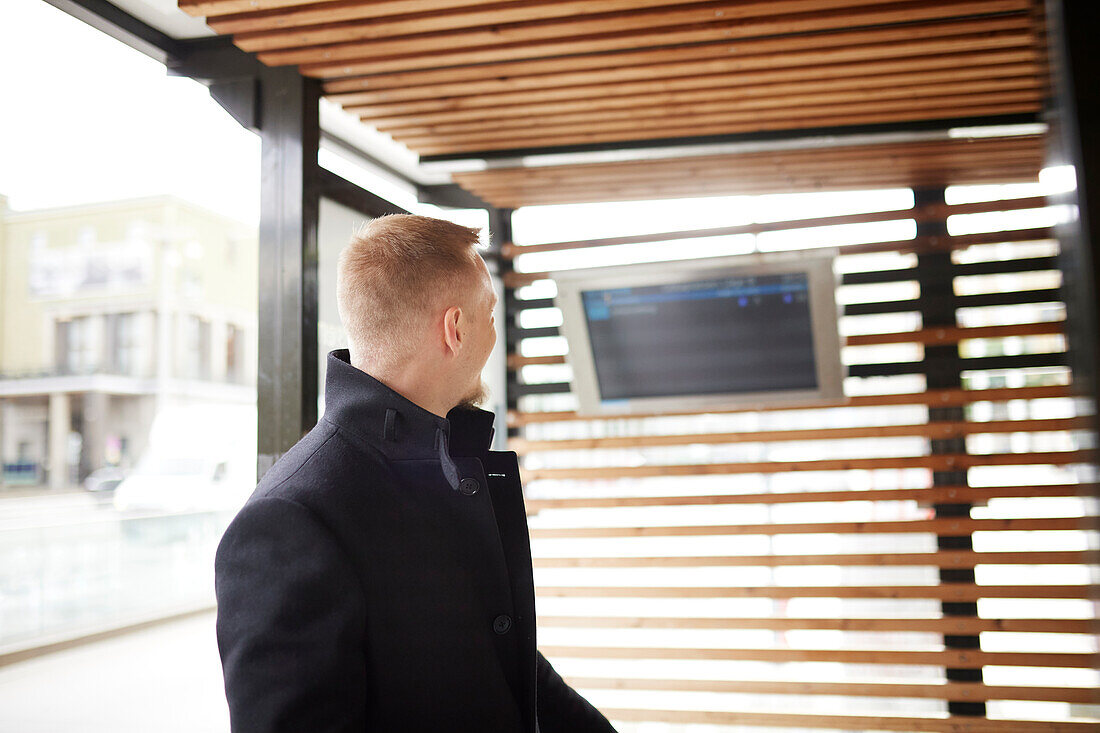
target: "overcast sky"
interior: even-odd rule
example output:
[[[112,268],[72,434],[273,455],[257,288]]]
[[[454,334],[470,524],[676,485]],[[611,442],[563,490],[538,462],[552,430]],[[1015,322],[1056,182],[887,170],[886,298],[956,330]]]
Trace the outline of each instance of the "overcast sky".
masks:
[[[0,194],[8,196],[11,209],[22,210],[167,193],[174,194],[247,222],[258,222],[259,192],[259,137],[244,129],[216,104],[202,85],[188,79],[168,76],[163,66],[40,0],[1,0],[0,9],[0,141]]]

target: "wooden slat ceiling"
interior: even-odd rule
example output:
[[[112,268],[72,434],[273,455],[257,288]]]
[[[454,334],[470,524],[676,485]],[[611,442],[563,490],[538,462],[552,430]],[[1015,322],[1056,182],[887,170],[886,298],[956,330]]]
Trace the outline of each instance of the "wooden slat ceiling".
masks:
[[[1044,95],[1041,4],[1036,0],[745,0],[718,2],[679,0],[516,0],[501,3],[456,0],[180,0],[178,5],[269,65],[297,65],[304,75],[322,79],[324,95],[422,156],[479,153],[698,137],[1037,113]]]
[[[513,0],[504,3],[457,0],[177,0],[183,11],[206,18],[211,28],[270,65],[297,65],[304,75],[323,79],[323,95],[422,156],[499,156],[644,144],[673,144],[743,134],[795,134],[966,119],[1032,115],[1041,110],[1046,86],[1041,0],[746,0],[701,2],[685,0]],[[1034,177],[1041,152],[1036,139],[997,142],[902,145],[891,151],[871,146],[840,161],[832,151],[706,156],[668,162],[523,169],[456,175],[454,181],[497,207],[588,201],[937,183]]]
[[[498,208],[516,208],[526,205],[792,192],[992,183],[1036,181],[1045,156],[1042,135],[1018,135],[1008,137],[966,138],[812,148],[557,166],[500,168],[453,174],[456,183]]]

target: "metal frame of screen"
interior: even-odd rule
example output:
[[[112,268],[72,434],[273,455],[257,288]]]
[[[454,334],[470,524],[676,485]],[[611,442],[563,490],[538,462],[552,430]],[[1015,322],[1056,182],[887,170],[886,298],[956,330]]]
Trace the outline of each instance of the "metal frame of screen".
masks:
[[[598,414],[671,411],[707,407],[763,407],[778,401],[836,400],[842,397],[843,368],[841,363],[835,292],[838,281],[833,269],[834,250],[820,250],[811,252],[740,255],[560,271],[551,273],[558,290],[555,303],[563,313],[562,333],[570,346],[566,359],[573,371],[573,387],[580,414]],[[608,405],[601,399],[581,293],[586,290],[619,288],[682,283],[734,276],[760,276],[805,273],[808,280],[815,364],[818,389],[682,395],[617,399]]]

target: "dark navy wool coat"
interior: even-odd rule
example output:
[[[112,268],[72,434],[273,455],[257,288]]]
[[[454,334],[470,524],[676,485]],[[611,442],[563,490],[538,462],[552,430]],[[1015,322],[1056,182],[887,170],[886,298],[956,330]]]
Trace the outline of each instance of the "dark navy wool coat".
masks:
[[[494,414],[485,410],[456,408],[441,419],[350,364],[347,348],[328,353],[324,415],[317,425],[275,463],[227,529],[216,554],[217,633],[233,733],[318,733],[355,732],[604,733],[614,730],[605,718],[562,680],[536,648],[533,581],[529,538],[515,452],[490,451]]]

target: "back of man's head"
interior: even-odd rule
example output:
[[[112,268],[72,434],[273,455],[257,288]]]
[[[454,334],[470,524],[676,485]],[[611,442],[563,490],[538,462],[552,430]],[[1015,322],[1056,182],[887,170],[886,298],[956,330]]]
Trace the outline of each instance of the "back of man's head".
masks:
[[[477,272],[476,264],[479,230],[443,220],[415,215],[389,215],[365,223],[340,253],[337,274],[337,302],[340,318],[348,337],[352,364],[389,367],[413,358],[436,314],[452,304],[461,302]]]

